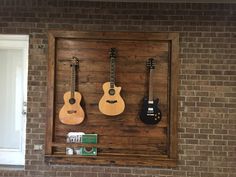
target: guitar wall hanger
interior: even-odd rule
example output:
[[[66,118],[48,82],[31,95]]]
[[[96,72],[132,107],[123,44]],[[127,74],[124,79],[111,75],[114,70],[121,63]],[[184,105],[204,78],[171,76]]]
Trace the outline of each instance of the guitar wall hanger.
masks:
[[[64,62],[62,63],[66,62],[71,63],[75,60],[79,61],[78,62],[82,60],[78,60],[80,59],[74,56],[71,58],[69,58],[65,59],[67,58],[63,59],[58,59],[58,62]]]

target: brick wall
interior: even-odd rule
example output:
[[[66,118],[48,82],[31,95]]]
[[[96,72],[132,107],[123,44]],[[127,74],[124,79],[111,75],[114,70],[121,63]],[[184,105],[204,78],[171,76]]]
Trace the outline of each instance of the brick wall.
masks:
[[[8,170],[1,167],[0,176],[51,177],[167,177],[236,177],[236,4],[176,4],[140,3],[84,2],[64,0],[0,0],[0,34],[30,34],[29,68],[28,97],[27,140],[26,161],[25,170]],[[178,137],[179,141],[179,159],[177,167],[172,169],[156,168],[116,167],[111,166],[55,165],[44,164],[44,152],[33,150],[33,144],[44,144],[46,112],[47,60],[47,34],[48,29],[65,30],[104,31],[131,31],[154,32],[180,32],[180,56],[179,109]]]

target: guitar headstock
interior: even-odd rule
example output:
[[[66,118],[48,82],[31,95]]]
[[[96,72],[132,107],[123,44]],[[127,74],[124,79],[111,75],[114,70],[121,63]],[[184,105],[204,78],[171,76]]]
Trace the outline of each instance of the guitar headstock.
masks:
[[[111,48],[109,53],[110,55],[110,59],[115,59],[117,54],[117,49],[115,48]]]
[[[79,64],[79,59],[76,57],[72,57],[71,64],[71,66],[78,66]]]
[[[156,60],[152,58],[149,58],[147,62],[146,61],[146,66],[150,69],[155,69],[155,65],[157,64]]]

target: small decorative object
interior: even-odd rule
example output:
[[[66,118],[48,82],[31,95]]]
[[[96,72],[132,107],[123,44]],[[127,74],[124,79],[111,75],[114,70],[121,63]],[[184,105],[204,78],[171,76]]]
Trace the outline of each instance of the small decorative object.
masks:
[[[73,155],[73,149],[69,147],[66,147],[66,155]]]
[[[97,134],[84,134],[83,136],[82,134],[81,142],[85,144],[97,144]]]
[[[97,148],[95,147],[90,147],[92,148],[88,147],[84,147],[82,148],[81,149],[80,154],[83,156],[96,156],[97,154]]]
[[[80,143],[83,135],[86,133],[83,132],[69,132],[67,135],[67,143]]]
[[[75,143],[92,144],[97,144],[97,134],[86,134],[83,132],[69,132],[67,135],[67,143]],[[73,154],[85,156],[96,156],[97,154],[97,148],[95,147],[76,147],[74,148],[66,147],[66,154],[69,155],[73,155]]]
[[[82,138],[82,136],[86,133],[80,132],[69,132],[67,135],[67,137],[66,142],[69,143],[80,143]],[[80,154],[81,149],[80,147],[76,148],[72,149],[74,148],[66,147],[66,154],[69,155],[73,155],[75,151],[75,154],[78,154],[76,155]]]
[[[97,134],[84,134],[83,136],[82,134],[81,142],[84,144],[97,144]],[[97,148],[95,147],[82,147],[80,150],[80,155],[85,156],[96,156],[97,154]]]

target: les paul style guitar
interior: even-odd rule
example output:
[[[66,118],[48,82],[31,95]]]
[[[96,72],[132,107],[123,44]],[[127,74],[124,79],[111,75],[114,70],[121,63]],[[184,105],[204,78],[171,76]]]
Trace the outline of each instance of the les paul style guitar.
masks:
[[[111,48],[110,53],[110,82],[107,82],[103,84],[103,88],[104,94],[102,98],[100,99],[99,104],[99,110],[104,114],[110,116],[115,116],[120,114],[124,111],[125,107],[125,104],[121,96],[120,95],[121,87],[116,87],[115,82],[115,66],[116,52],[117,52],[115,48]]]
[[[76,125],[82,123],[85,117],[84,112],[80,104],[81,100],[81,95],[79,92],[75,91],[76,79],[76,70],[79,63],[78,59],[75,57],[74,56],[71,65],[71,91],[66,92],[64,95],[64,104],[59,113],[59,119],[63,124],[72,125]]]
[[[155,68],[155,60],[152,58],[150,58],[147,62],[147,66],[149,70],[149,94],[148,98],[144,96],[142,108],[140,114],[140,118],[143,123],[148,124],[155,124],[159,123],[162,117],[161,111],[160,110],[158,106],[159,102],[159,100],[158,98],[154,100],[153,95],[153,72]]]

